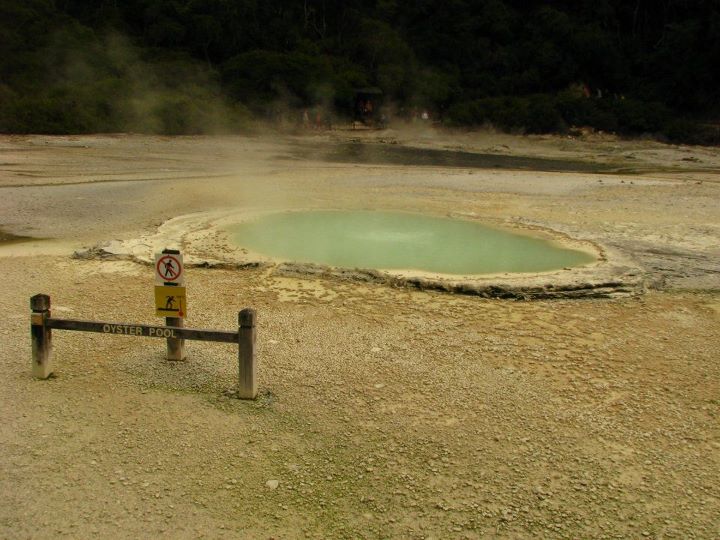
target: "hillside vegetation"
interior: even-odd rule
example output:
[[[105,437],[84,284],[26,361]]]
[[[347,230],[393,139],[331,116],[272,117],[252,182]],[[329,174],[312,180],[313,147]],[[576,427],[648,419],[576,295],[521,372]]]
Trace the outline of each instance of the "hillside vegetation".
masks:
[[[380,89],[386,115],[410,117],[420,110],[428,110],[432,119],[454,126],[490,124],[506,130],[536,133],[565,131],[577,125],[625,134],[650,134],[674,141],[716,143],[720,89],[720,3],[708,0],[561,0],[553,2],[506,0],[420,0],[415,2],[338,0],[140,0],[83,2],[79,0],[5,0],[0,6],[0,133],[72,133],[128,131],[177,134],[243,130],[252,118],[297,122],[303,109],[320,108],[327,117],[351,118],[357,88]]]

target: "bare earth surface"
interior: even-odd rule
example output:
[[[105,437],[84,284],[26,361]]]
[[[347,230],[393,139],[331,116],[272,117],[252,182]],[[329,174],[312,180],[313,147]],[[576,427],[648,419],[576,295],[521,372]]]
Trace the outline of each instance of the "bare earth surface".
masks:
[[[0,538],[716,538],[720,536],[720,160],[719,150],[595,137],[576,139],[390,131],[373,133],[337,132],[301,137],[173,138],[118,136],[0,138],[0,310]],[[30,377],[29,296],[41,292],[51,295],[55,317],[154,324],[151,267],[128,260],[70,257],[75,250],[151,237],[177,217],[231,210],[258,211],[310,208],[371,208],[472,216],[493,222],[549,228],[598,245],[638,270],[643,286],[633,293],[610,299],[511,301],[415,290],[329,277],[289,277],[271,268],[188,270],[189,327],[235,329],[240,308],[257,308],[261,395],[254,403],[234,399],[226,392],[238,383],[235,346],[189,341],[186,362],[166,362],[162,340],[55,331],[55,377],[41,382]]]

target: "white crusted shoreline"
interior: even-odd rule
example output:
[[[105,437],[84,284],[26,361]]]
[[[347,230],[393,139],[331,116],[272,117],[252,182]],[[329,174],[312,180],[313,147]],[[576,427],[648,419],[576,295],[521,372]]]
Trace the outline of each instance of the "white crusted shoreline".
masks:
[[[646,280],[641,268],[615,250],[605,248],[591,241],[575,239],[547,228],[506,221],[502,225],[515,231],[551,240],[558,245],[584,251],[596,257],[597,261],[580,266],[553,271],[515,274],[509,273],[460,276],[437,274],[413,270],[380,270],[368,268],[340,268],[317,264],[275,260],[233,245],[226,232],[226,226],[257,216],[260,212],[244,213],[232,209],[178,216],[161,225],[155,233],[124,241],[102,243],[88,250],[77,252],[75,256],[79,258],[105,258],[128,259],[149,265],[154,258],[154,254],[169,246],[181,247],[187,265],[193,267],[220,268],[271,268],[273,274],[308,278],[321,277],[351,281],[384,283],[389,285],[475,295],[486,297],[529,299],[552,298],[609,297],[639,294],[645,289]]]

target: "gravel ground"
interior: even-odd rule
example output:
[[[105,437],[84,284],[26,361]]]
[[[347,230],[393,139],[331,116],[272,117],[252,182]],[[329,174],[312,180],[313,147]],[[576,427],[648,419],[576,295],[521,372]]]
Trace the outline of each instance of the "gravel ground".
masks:
[[[711,270],[631,299],[512,302],[318,278],[282,278],[267,270],[188,269],[189,327],[234,329],[240,308],[257,308],[261,396],[254,402],[239,401],[226,394],[236,383],[236,350],[232,345],[189,342],[186,362],[166,362],[161,340],[55,331],[56,377],[43,382],[30,378],[29,297],[41,291],[51,295],[55,317],[153,323],[151,268],[126,261],[75,260],[40,243],[19,253],[16,244],[0,249],[2,323],[0,331],[0,538],[303,538],[720,538],[720,294]],[[405,196],[417,208],[449,208],[464,198],[465,209],[499,215],[509,210],[533,220],[604,235],[621,247],[640,234],[650,243],[654,229],[661,245],[715,262],[706,235],[719,227],[714,179],[683,187],[687,178],[644,177],[633,180],[662,207],[640,211],[642,196],[619,184],[592,203],[597,177],[571,176],[557,188],[528,186],[529,172],[507,174],[514,192],[461,190],[460,171],[444,171],[433,188],[429,172],[416,171],[421,185]],[[78,244],[151,231],[163,196],[153,182],[137,182],[136,203],[112,181],[101,185],[117,190],[118,209],[104,208],[106,222],[73,211],[83,186],[7,188],[2,202],[7,232],[32,233],[28,209],[43,203],[52,210],[35,232],[54,230],[59,241]],[[325,180],[331,173],[295,170],[298,185],[285,197],[275,191],[291,175],[275,163],[261,171],[267,204],[296,204],[302,189],[314,196],[328,187],[320,204],[356,197],[353,180],[370,178],[379,192],[370,190],[366,204],[388,195],[389,207],[402,207],[402,172],[397,172],[392,186],[382,186],[378,177],[390,170],[344,166],[340,186]],[[229,182],[207,196],[176,201],[168,214],[202,210],[231,191]],[[687,199],[676,215],[673,209],[680,189]]]

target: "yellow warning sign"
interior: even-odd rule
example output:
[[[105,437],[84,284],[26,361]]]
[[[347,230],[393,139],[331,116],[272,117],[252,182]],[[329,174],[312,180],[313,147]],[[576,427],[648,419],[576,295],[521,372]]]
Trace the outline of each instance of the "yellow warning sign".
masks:
[[[155,286],[155,299],[156,315],[162,317],[187,317],[186,292],[186,288],[178,286]]]

